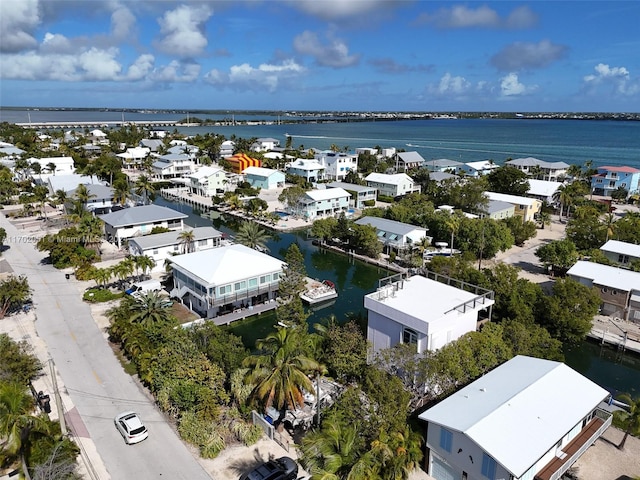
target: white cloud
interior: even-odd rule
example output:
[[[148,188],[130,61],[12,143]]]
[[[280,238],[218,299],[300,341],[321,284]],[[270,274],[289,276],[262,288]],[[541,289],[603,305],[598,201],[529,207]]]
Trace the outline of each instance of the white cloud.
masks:
[[[179,62],[174,60],[167,65],[157,69],[150,75],[150,79],[153,81],[169,83],[178,82],[191,82],[197,79],[200,73],[201,66],[199,64],[192,62]]]
[[[594,67],[596,74],[587,75],[583,78],[585,86],[593,92],[600,88],[607,88],[611,89],[616,93],[624,95],[635,95],[640,93],[640,78],[632,79],[629,71],[624,67],[611,67],[607,64],[600,63]]]
[[[96,48],[92,48],[79,55],[77,65],[83,80],[95,81],[116,80],[121,72],[121,66],[115,58],[118,53],[117,49],[113,48],[105,50],[100,50]]]
[[[202,54],[208,43],[207,39],[204,33],[204,25],[212,14],[211,8],[204,4],[197,6],[182,5],[173,10],[165,12],[164,16],[158,20],[161,27],[161,32],[164,36],[157,44],[158,48],[166,53],[183,58],[191,58]]]
[[[126,7],[122,5],[117,5],[111,16],[111,34],[116,39],[125,40],[131,37],[134,32],[134,28],[136,19],[132,12]]]
[[[517,42],[507,46],[491,58],[491,64],[502,71],[510,72],[519,71],[525,69],[542,68],[564,57],[569,49],[563,45],[554,44],[548,40],[543,40],[538,43],[521,42]]]
[[[526,92],[526,86],[519,82],[518,75],[515,73],[510,73],[501,79],[501,92],[503,96],[517,96],[522,94]]]
[[[149,54],[143,54],[138,57],[129,67],[127,70],[126,77],[127,80],[136,81],[145,79],[153,70],[154,64],[155,59],[153,55]]]
[[[259,91],[266,90],[272,93],[292,79],[297,78],[306,72],[305,68],[292,60],[288,60],[280,64],[262,64],[255,68],[246,63],[240,65],[232,66],[228,73],[215,69],[212,70],[205,75],[205,80],[214,85],[223,86],[227,86],[234,89]]]
[[[443,29],[474,28],[497,29],[501,28],[508,29],[524,29],[532,27],[537,23],[538,19],[537,15],[526,6],[517,7],[510,14],[503,18],[493,9],[485,5],[475,8],[460,5],[447,8],[442,8],[432,14],[424,13],[419,16],[414,23],[418,25],[423,24],[431,24]]]
[[[453,76],[447,72],[440,80],[438,84],[429,87],[429,91],[434,94],[445,96],[451,95],[454,96],[459,96],[467,93],[471,87],[471,83],[461,76]]]
[[[287,3],[292,7],[314,16],[327,20],[337,19],[360,16],[366,13],[378,10],[382,7],[395,7],[399,3],[395,0],[360,0],[356,1],[334,0],[289,0]]]
[[[17,52],[37,47],[37,41],[33,36],[34,31],[41,21],[39,10],[39,0],[26,0],[14,1],[2,0],[0,3],[0,52]]]
[[[54,34],[47,32],[40,47],[40,51],[44,53],[70,53],[74,51],[75,47],[69,39],[63,35],[59,34]]]
[[[530,28],[536,25],[538,21],[538,16],[527,6],[520,6],[513,10],[504,21],[505,28],[514,29],[523,29]]]
[[[356,65],[359,61],[360,55],[349,55],[348,47],[342,40],[334,38],[329,38],[329,44],[325,45],[321,42],[316,34],[310,31],[306,31],[294,38],[294,48],[297,53],[314,57],[316,62],[320,65],[335,68],[341,68]]]

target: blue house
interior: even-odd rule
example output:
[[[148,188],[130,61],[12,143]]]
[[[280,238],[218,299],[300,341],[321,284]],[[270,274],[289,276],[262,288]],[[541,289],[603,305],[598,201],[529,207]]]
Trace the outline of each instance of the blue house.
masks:
[[[243,172],[246,181],[254,188],[266,189],[266,190],[284,187],[285,183],[285,174],[282,172],[277,170],[261,167],[255,167],[247,167]]]
[[[597,173],[591,177],[591,188],[594,195],[611,196],[612,192],[621,187],[628,191],[631,194],[637,193],[639,189],[640,179],[640,170],[632,167],[624,166],[605,166],[597,168]]]

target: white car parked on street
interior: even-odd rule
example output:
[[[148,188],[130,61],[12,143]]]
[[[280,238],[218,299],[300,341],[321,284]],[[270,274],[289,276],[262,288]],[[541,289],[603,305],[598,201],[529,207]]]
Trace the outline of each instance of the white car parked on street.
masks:
[[[134,444],[145,440],[148,436],[148,431],[137,414],[131,411],[121,413],[114,418],[114,424],[124,439],[127,444]]]

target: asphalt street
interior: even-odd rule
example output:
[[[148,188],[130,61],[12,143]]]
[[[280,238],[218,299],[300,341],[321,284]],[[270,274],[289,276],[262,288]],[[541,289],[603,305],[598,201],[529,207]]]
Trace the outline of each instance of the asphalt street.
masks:
[[[90,309],[82,300],[73,279],[66,280],[64,273],[42,262],[46,255],[36,250],[34,240],[10,223],[4,215],[0,214],[0,225],[8,233],[4,244],[9,247],[3,254],[16,274],[26,275],[33,292],[34,309],[37,317],[36,326],[38,335],[46,342],[50,356],[55,363],[79,416],[73,410],[66,415],[79,435],[89,435],[112,479],[144,479],[161,478],[198,480],[211,478],[155,406],[152,399],[123,369],[91,316]],[[124,410],[134,410],[139,414],[149,429],[149,438],[140,444],[128,446],[114,427],[113,417]]]

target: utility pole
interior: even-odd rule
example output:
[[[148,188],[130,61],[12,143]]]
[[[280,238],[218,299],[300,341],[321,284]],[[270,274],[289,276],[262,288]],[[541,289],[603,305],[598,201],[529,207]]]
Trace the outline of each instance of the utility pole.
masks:
[[[62,434],[65,435],[68,433],[66,426],[66,423],[64,415],[64,409],[62,404],[62,400],[58,388],[55,367],[53,359],[49,359],[49,363],[53,386],[55,399],[58,413],[61,430]]]

